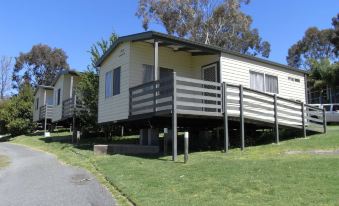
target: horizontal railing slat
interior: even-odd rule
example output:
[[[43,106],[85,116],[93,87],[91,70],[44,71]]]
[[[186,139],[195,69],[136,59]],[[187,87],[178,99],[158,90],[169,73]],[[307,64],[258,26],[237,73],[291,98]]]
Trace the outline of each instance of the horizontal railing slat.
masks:
[[[178,76],[176,77],[177,81],[182,81],[191,83],[195,83],[205,85],[209,85],[219,87],[221,87],[221,83],[214,82],[202,80],[189,78],[184,77],[180,77]],[[179,83],[178,85],[180,85]]]
[[[195,91],[208,93],[221,94],[221,92],[222,91],[218,90],[203,88],[195,87],[191,86],[181,85],[177,85],[177,89],[192,91]]]
[[[186,106],[193,107],[206,108],[221,109],[221,105],[213,104],[196,103],[188,102],[181,101],[177,101],[177,105],[180,106]]]

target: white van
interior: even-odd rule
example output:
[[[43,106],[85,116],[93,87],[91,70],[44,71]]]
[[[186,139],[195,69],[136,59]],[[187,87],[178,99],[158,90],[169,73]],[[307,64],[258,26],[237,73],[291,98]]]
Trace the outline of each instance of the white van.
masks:
[[[329,123],[339,123],[339,104],[311,104],[312,106],[316,106],[322,109],[325,108],[326,114],[326,121]]]

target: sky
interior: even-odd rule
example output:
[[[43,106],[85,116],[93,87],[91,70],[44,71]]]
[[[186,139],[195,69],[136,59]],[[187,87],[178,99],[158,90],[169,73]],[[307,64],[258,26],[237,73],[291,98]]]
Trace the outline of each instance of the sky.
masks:
[[[93,43],[103,38],[107,39],[113,30],[120,36],[136,33],[144,31],[141,25],[141,20],[135,16],[138,4],[138,0],[125,0],[121,1],[113,0],[23,0],[1,0],[0,9],[0,56],[4,55],[14,57],[18,56],[20,52],[28,52],[33,45],[40,43],[46,44],[52,47],[62,48],[68,56],[68,62],[71,68],[79,70],[84,70],[90,62],[90,56],[88,50]],[[331,27],[331,20],[339,11],[339,0],[252,0],[249,5],[243,6],[242,10],[253,18],[252,28],[257,28],[261,37],[271,43],[271,51],[269,59],[279,63],[286,64],[286,57],[289,47],[302,38],[306,29],[312,26],[322,29]],[[164,32],[162,25],[152,24],[150,30]]]

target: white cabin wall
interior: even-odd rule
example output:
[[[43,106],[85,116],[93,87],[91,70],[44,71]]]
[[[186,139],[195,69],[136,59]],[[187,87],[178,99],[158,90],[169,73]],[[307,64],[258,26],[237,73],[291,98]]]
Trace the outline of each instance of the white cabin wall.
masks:
[[[245,87],[250,87],[250,71],[260,72],[263,73],[273,75],[278,77],[278,82],[279,96],[295,100],[299,100],[305,103],[305,81],[304,74],[299,72],[290,70],[276,66],[271,65],[251,60],[245,58],[227,54],[222,53],[221,58],[221,71],[222,81],[229,83],[238,85],[241,84]],[[300,83],[289,81],[288,77],[291,77],[300,79]]]
[[[202,71],[201,67],[210,64],[215,63],[219,64],[219,55],[202,55],[200,56],[192,56],[192,64],[195,71],[196,71],[195,74],[194,78],[198,79],[202,79]]]
[[[64,83],[64,75],[61,75],[57,81],[54,86],[54,105],[53,116],[52,121],[55,122],[61,120],[62,116],[62,101],[63,97]],[[57,105],[57,95],[58,89],[61,89],[61,94],[60,103],[61,104]]]
[[[100,68],[99,81],[99,89],[98,112],[98,122],[101,123],[114,121],[119,120],[127,119],[129,114],[129,71],[130,43],[126,42],[119,45],[106,59],[102,64]],[[105,98],[105,73],[119,67],[121,67],[120,92],[120,94],[112,97]]]
[[[143,71],[142,64],[154,65],[154,49],[153,45],[149,43],[139,42],[131,43],[130,72],[130,87],[142,84],[143,82]],[[159,46],[159,67],[165,67],[163,68],[173,69],[177,74],[177,75],[186,77],[195,78],[195,76],[199,75],[199,71],[192,70],[192,61],[190,53],[181,51],[175,53],[172,49]]]
[[[40,88],[39,87],[34,97],[34,102],[32,110],[33,108],[33,122],[37,122],[39,119],[39,112],[40,108],[42,105],[43,99],[43,95],[41,95],[42,91],[41,93],[42,89]],[[39,98],[39,107],[36,111],[37,98]],[[42,98],[42,102],[41,100]]]

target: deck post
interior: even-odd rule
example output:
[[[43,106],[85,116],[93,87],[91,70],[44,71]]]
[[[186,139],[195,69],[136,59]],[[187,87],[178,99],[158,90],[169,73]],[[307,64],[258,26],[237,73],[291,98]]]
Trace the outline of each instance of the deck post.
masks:
[[[74,97],[73,96],[73,76],[71,76],[70,87],[70,92],[69,95],[70,93],[70,98]]]
[[[72,143],[74,143],[74,139],[78,138],[77,137],[76,124],[76,95],[74,95],[73,104],[73,111],[71,112],[73,112],[72,116],[73,114],[72,121],[72,126],[73,128],[72,127],[73,132],[72,139]]]
[[[303,137],[306,138],[307,133],[306,132],[305,117],[305,106],[303,102],[301,104],[302,121],[302,127],[303,133]]]
[[[168,128],[164,128],[164,141],[163,139],[164,143],[164,147],[163,154],[166,155],[167,155],[167,151],[168,141]]]
[[[241,150],[244,150],[245,146],[245,137],[244,120],[244,112],[243,95],[243,85],[240,85],[239,88],[239,102],[240,116],[239,114],[240,122],[240,129],[241,145]]]
[[[190,133],[186,132],[184,134],[184,163],[187,163],[188,159],[189,142],[189,134]]]
[[[324,107],[322,113],[323,111],[323,129],[324,133],[327,133],[327,124],[326,115],[326,111]]]
[[[158,41],[155,40],[154,43],[154,80],[159,80],[159,63],[158,59],[159,61],[158,55],[159,57],[158,53],[159,55],[159,45]]]
[[[277,100],[277,94],[274,94],[274,117],[275,121],[274,119],[275,129],[275,141],[277,145],[279,142],[279,128],[278,115]]]
[[[176,72],[173,72],[173,83],[172,108],[172,160],[175,161],[177,160],[177,116],[176,99]]]
[[[229,138],[228,123],[227,106],[227,85],[224,81],[222,84],[222,87],[223,91],[222,96],[223,111],[224,127],[224,152],[227,153],[229,148]]]

